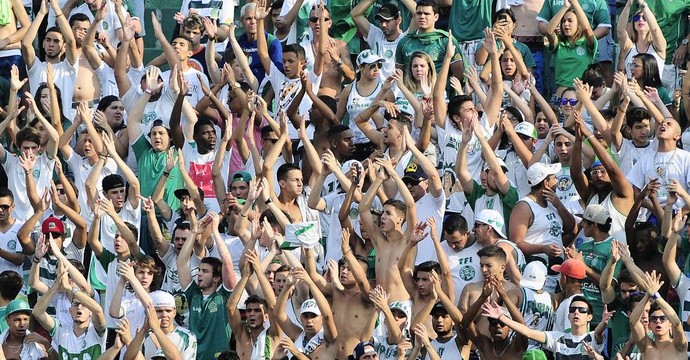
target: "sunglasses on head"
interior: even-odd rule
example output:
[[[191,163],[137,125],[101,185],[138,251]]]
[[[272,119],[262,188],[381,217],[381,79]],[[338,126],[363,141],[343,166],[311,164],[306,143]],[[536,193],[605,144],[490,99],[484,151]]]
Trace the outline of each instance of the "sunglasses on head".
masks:
[[[315,16],[311,17],[310,16],[309,21],[312,23],[317,23],[319,21],[319,17]],[[329,17],[325,17],[324,20],[326,22],[330,20],[330,18]]]
[[[656,316],[652,315],[651,317],[650,315],[650,322],[653,323],[658,322],[656,321],[661,321],[662,323],[667,321],[667,319],[666,315],[662,315]]]
[[[575,106],[578,102],[578,100],[576,99],[561,98],[561,105],[565,105],[569,103],[571,106]]]
[[[633,18],[633,22],[636,22],[642,20],[646,20],[645,16],[642,14],[637,14],[639,15],[634,15]]]
[[[588,307],[569,307],[569,313],[575,313],[576,311],[582,314],[588,314],[589,312],[589,311]]]

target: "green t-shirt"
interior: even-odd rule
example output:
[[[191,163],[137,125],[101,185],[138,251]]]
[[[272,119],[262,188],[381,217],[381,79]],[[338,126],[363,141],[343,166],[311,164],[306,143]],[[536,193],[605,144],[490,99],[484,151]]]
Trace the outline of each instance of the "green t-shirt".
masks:
[[[611,331],[611,339],[612,345],[611,358],[615,358],[615,354],[621,351],[629,339],[631,332],[627,315],[626,314],[627,308],[618,295],[615,300],[607,306],[609,311],[615,310],[616,311],[609,321],[608,326]]]
[[[582,244],[579,250],[583,257],[584,263],[595,272],[601,274],[603,270],[608,262],[612,252],[612,236],[601,242],[589,241]],[[604,305],[601,296],[601,292],[598,284],[587,277],[583,282],[582,288],[583,294],[592,306],[593,310],[593,319],[590,324],[598,324],[601,320]],[[614,279],[621,270],[621,262],[618,262],[614,270]]]
[[[8,327],[8,325],[6,321],[6,306],[0,306],[0,333],[4,332]]]
[[[666,56],[666,64],[671,64],[673,59],[673,55],[680,44],[680,40],[686,35],[686,23],[684,17],[685,12],[690,10],[690,0],[665,0],[663,1],[651,1],[647,3],[648,7],[656,17],[658,24],[667,43]],[[638,7],[636,2],[631,11],[631,16],[636,13]]]
[[[462,42],[480,39],[484,37],[484,28],[492,26],[493,5],[494,1],[482,0],[457,0],[452,2],[450,13],[449,27],[457,41]]]
[[[142,196],[147,197],[151,196],[155,189],[157,184],[165,169],[166,163],[167,151],[155,152],[146,137],[142,134],[132,146],[137,162],[139,171],[137,176],[140,182],[141,189],[140,190]],[[166,182],[163,199],[174,212],[179,206],[179,201],[174,195],[174,191],[185,186],[178,167],[176,165],[171,171]],[[177,148],[174,153],[177,153]]]
[[[445,57],[448,38],[448,33],[441,30],[435,30],[428,33],[422,33],[416,32],[405,36],[399,41],[396,49],[395,62],[399,65],[403,65],[407,68],[411,59],[411,55],[415,52],[424,52],[429,55],[435,65],[436,72],[439,71]],[[456,49],[452,61],[462,60],[462,56],[459,50],[460,48],[455,39],[453,39]]]
[[[226,305],[227,301],[232,293],[222,285],[212,294],[208,296],[203,296],[201,290],[193,280],[184,292],[189,304],[189,330],[196,334],[198,343],[197,352],[197,360],[215,360],[218,354],[228,349],[230,336],[231,332],[227,316]]]
[[[596,60],[598,48],[598,42],[594,40],[593,47],[588,46],[585,36],[572,43],[565,41],[559,41],[555,48],[549,46],[549,50],[555,57],[555,75],[557,87],[573,87],[573,78],[581,78],[585,70]]]
[[[580,0],[579,2],[590,23],[592,29],[596,28],[601,25],[611,27],[611,21],[607,2],[603,0]],[[550,21],[555,15],[564,5],[564,0],[545,0],[536,20]]]
[[[672,99],[670,95],[669,91],[666,87],[662,86],[660,86],[656,88],[658,92],[658,94],[662,102],[667,106],[672,104]]]
[[[536,68],[536,63],[529,47],[525,44],[521,42],[514,40],[513,43],[514,46],[518,51],[520,53],[527,68]],[[487,64],[490,59],[490,54],[487,58]],[[502,43],[498,40],[498,44]]]
[[[505,195],[498,192],[498,195],[501,201],[502,211],[504,219],[504,228],[509,229],[509,222],[510,214],[519,199],[519,195],[517,189],[511,185],[509,190]],[[496,204],[484,204],[478,208],[476,202],[486,194],[486,188],[482,186],[473,179],[473,186],[471,194],[465,194],[468,202],[475,214],[482,209],[496,209]]]

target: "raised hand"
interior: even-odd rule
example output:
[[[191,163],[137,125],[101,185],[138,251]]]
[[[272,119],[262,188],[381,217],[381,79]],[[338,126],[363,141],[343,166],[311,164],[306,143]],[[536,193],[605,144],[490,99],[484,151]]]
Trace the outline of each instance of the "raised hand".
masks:
[[[606,304],[604,304],[604,308],[602,314],[602,319],[601,321],[607,324],[608,324],[609,321],[615,313],[616,311],[614,310],[608,311],[608,308]]]
[[[488,318],[497,319],[502,315],[503,315],[503,312],[499,305],[494,301],[489,302],[489,301],[484,302],[481,307],[483,312],[482,314]]]
[[[369,294],[369,299],[377,308],[380,311],[388,307],[388,304],[390,296],[381,285],[378,285],[374,288],[372,288]]]
[[[132,267],[130,263],[124,261],[120,261],[117,267],[117,274],[127,280],[131,282],[136,279],[133,266]]]
[[[484,29],[485,39],[483,46],[488,53],[494,55],[498,54],[498,50],[493,31],[488,27]]]
[[[159,91],[163,87],[163,83],[158,81],[160,75],[160,71],[157,67],[151,66],[146,69],[146,77],[145,82],[146,90],[153,92]],[[153,18],[155,19],[155,15]]]
[[[344,290],[344,286],[341,283],[339,277],[339,270],[338,263],[333,259],[329,259],[327,264],[328,268],[328,272],[331,280],[332,285],[341,291]]]
[[[126,346],[131,342],[131,337],[130,324],[129,320],[125,318],[124,318],[118,322],[116,332],[118,336],[121,340],[125,347]]]
[[[18,159],[19,165],[24,169],[25,173],[30,174],[33,176],[32,172],[35,166],[36,162],[36,157],[32,152],[27,150],[21,153]]]
[[[411,246],[415,246],[429,235],[429,232],[425,230],[427,229],[428,225],[426,222],[419,222],[415,227],[412,234],[409,239]]]
[[[19,79],[19,70],[17,66],[13,64],[10,70],[10,76],[11,74],[10,82],[10,86],[11,90],[16,91],[18,91],[23,88],[24,84],[28,81],[28,77],[22,80]]]
[[[215,37],[217,33],[217,26],[213,20],[212,20],[208,17],[204,17],[203,19],[203,23],[205,31],[209,39],[210,38],[215,38]]]

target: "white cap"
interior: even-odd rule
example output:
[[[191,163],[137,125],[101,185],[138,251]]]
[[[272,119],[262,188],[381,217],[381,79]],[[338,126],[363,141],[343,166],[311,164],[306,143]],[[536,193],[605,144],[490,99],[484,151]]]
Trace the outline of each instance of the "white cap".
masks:
[[[515,129],[516,133],[531,137],[531,138],[536,139],[538,137],[536,129],[534,125],[533,124],[526,121],[525,121],[518,123],[515,127]]]
[[[583,217],[584,219],[598,224],[605,225],[609,221],[610,215],[608,211],[602,206],[598,204],[591,204],[586,207]]]
[[[482,209],[475,217],[475,222],[477,223],[486,224],[493,228],[501,238],[507,238],[503,232],[502,229],[504,225],[504,219],[502,215],[498,211],[490,209]]]
[[[390,309],[393,310],[398,310],[404,313],[408,319],[409,321],[411,316],[410,314],[411,312],[410,306],[407,303],[398,301],[389,304]]]
[[[322,315],[321,314],[320,310],[317,305],[315,300],[313,299],[309,299],[305,301],[304,301],[301,307],[300,311],[300,315],[302,315],[305,313],[312,313],[318,316]]]
[[[357,167],[359,171],[363,171],[364,169],[362,163],[357,160],[353,159],[347,161],[342,164],[341,169],[343,173],[347,173],[353,166],[353,165]]]
[[[509,170],[506,164],[502,158],[497,156],[496,158],[500,166],[503,168],[504,172],[508,172]],[[489,169],[489,167],[488,162],[484,162],[482,169],[482,171],[485,171]]]
[[[528,185],[532,186],[536,185],[543,181],[547,176],[551,175],[555,175],[561,171],[561,164],[559,163],[548,165],[538,162],[529,167],[527,171],[527,175]]]
[[[363,51],[357,56],[356,61],[357,66],[360,66],[364,64],[371,64],[385,60],[373,51],[369,49]]]
[[[539,260],[535,260],[527,264],[523,271],[523,274],[520,281],[520,285],[523,287],[538,291],[543,289],[546,279],[547,273],[547,269],[545,265]]]
[[[150,294],[155,308],[166,307],[171,307],[176,308],[176,305],[174,296],[167,292],[162,290],[158,290],[151,293]]]

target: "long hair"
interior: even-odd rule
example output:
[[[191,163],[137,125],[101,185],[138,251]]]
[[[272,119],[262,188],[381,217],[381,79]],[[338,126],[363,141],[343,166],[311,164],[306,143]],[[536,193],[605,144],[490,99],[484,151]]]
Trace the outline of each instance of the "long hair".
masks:
[[[50,111],[44,108],[42,102],[40,101],[41,93],[44,89],[47,89],[47,83],[41,83],[35,92],[34,97],[37,107],[39,111],[46,119],[50,119],[51,115]],[[61,122],[67,119],[64,114],[62,107],[62,97],[60,87],[54,86],[55,91],[57,96],[57,101],[61,118]]]
[[[571,13],[575,15],[578,22],[578,25],[576,30],[572,37],[572,41],[576,41],[582,37],[584,32],[582,23],[581,25],[576,15],[574,9],[571,7],[572,8],[568,9],[561,20],[560,24],[559,24],[561,32],[559,36],[559,41],[563,42],[568,41],[569,41],[568,37],[564,35],[563,28],[563,21],[565,20],[565,16]]]
[[[640,59],[642,62],[643,73],[642,77],[638,82],[641,88],[648,86],[656,88],[662,86],[662,82],[660,76],[658,68],[658,64],[656,60],[653,55],[645,53],[641,53],[634,56],[633,59]]]
[[[433,60],[431,58],[426,52],[417,51],[411,55],[409,64],[404,73],[404,84],[412,93],[416,93],[421,90],[417,84],[417,81],[413,78],[412,71],[412,62],[417,58],[424,60],[428,67],[427,78],[430,87],[433,87],[433,84],[436,82],[437,76]]]
[[[633,46],[635,46],[637,40],[639,35],[635,26],[635,22],[631,20],[632,27],[633,31],[631,35],[631,41],[633,42]],[[653,46],[652,30],[648,31],[644,39],[650,46]],[[639,15],[643,15],[643,11],[639,11],[633,15],[633,17]]]

